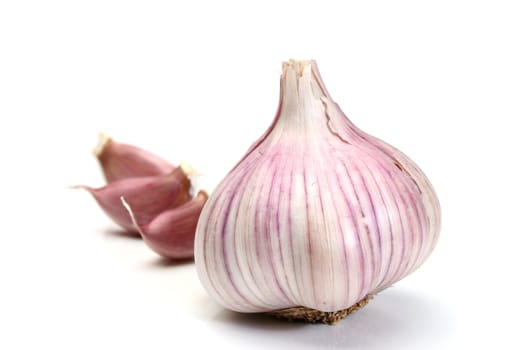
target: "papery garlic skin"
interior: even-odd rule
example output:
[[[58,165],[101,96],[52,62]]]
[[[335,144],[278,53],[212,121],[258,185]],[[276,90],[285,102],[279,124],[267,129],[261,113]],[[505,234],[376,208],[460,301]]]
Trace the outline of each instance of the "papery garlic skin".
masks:
[[[98,143],[92,152],[99,161],[104,176],[108,183],[126,178],[163,175],[168,174],[173,171],[176,167],[160,157],[144,149],[131,145],[117,142],[107,135],[100,133]]]
[[[326,312],[338,311],[349,307],[365,297],[381,291],[412,272],[424,262],[436,245],[440,228],[440,206],[432,186],[421,170],[404,154],[386,143],[363,132],[350,122],[326,91],[314,61],[291,61],[283,64],[280,101],[277,114],[271,126],[223,180],[207,201],[198,223],[195,245],[195,260],[199,277],[209,294],[227,309],[243,312],[264,312],[299,306]]]

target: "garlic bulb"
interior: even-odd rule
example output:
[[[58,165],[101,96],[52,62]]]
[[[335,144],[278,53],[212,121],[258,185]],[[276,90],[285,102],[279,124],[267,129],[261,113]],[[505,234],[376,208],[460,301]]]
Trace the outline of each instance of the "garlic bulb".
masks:
[[[372,296],[408,275],[424,262],[435,246],[440,230],[440,210],[438,200],[430,183],[423,173],[407,156],[388,144],[363,132],[350,122],[330,96],[322,81],[315,61],[291,61],[283,63],[280,99],[277,114],[269,129],[253,144],[246,154],[222,181],[206,203],[199,219],[195,244],[195,260],[200,280],[210,295],[226,308],[241,312],[281,312],[286,317],[296,317],[314,321],[332,322],[361,306]]]

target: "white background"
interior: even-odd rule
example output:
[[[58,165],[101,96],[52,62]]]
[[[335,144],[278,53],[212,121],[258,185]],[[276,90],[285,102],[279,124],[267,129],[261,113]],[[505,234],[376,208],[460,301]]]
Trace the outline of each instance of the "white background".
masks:
[[[523,330],[524,203],[525,33],[525,6],[523,1],[279,1],[90,1],[0,1],[0,156],[1,166],[0,315],[0,349],[178,349],[191,346],[236,349],[290,348],[367,349],[456,349],[475,348],[524,349]],[[205,174],[203,181],[210,191],[272,121],[277,105],[281,61],[291,58],[315,58],[332,96],[358,127],[400,148],[423,168],[439,193],[443,212],[442,238],[432,256],[420,270],[378,296],[366,308],[334,326],[289,324],[258,316],[233,314],[216,305],[200,286],[193,264],[170,264],[157,257],[140,240],[123,237],[86,193],[66,189],[73,184],[103,185],[100,169],[91,154],[99,130],[111,134],[116,140],[139,145],[175,163],[184,158]]]

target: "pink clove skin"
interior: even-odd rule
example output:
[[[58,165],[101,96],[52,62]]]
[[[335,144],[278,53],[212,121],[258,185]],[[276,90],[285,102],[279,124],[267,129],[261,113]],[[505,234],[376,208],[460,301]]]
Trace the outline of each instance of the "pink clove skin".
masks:
[[[127,178],[114,181],[105,186],[96,189],[86,186],[76,186],[72,188],[84,189],[91,193],[100,206],[113,221],[129,232],[139,234],[137,227],[134,225],[126,209],[122,205],[120,197],[124,197],[134,209],[135,216],[138,222],[147,223],[151,221],[163,211],[179,206],[191,200],[189,192],[190,186],[190,181],[181,167],[177,167],[170,174],[137,178]]]
[[[140,218],[137,217],[137,211],[127,198],[122,197],[122,204],[128,209],[129,214],[146,244],[154,251],[161,256],[170,259],[179,260],[193,258],[194,252],[194,242],[197,223],[203,207],[208,198],[208,194],[201,190],[193,199],[178,207],[167,210],[161,213],[148,223],[141,223]]]
[[[162,175],[171,173],[176,167],[163,159],[150,152],[135,146],[116,142],[108,136],[101,133],[99,136],[99,141],[93,152],[99,161],[105,177],[108,183],[126,178]]]

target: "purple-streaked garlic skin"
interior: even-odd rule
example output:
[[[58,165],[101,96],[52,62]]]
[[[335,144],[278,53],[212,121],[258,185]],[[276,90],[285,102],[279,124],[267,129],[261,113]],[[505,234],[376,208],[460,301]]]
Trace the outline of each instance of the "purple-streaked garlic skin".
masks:
[[[127,202],[127,198],[123,198],[123,203],[127,208],[136,228],[140,233],[146,244],[154,251],[161,256],[170,259],[176,260],[193,258],[194,252],[194,243],[196,228],[199,216],[208,196],[207,192],[200,190],[193,199],[177,207],[164,211],[150,221],[142,222],[136,215],[133,205]]]
[[[226,308],[242,312],[263,312],[298,306],[329,312],[348,308],[366,296],[383,290],[412,272],[424,262],[436,245],[440,228],[440,207],[435,191],[423,172],[403,153],[384,142],[365,133],[352,124],[329,95],[321,79],[314,61],[291,61],[283,64],[279,108],[272,125],[223,180],[209,198],[200,216],[195,243],[195,260],[199,277],[209,294]]]
[[[120,198],[124,197],[126,200],[134,209],[135,216],[138,222],[147,223],[151,221],[158,215],[164,211],[186,203],[192,198],[189,193],[190,181],[181,167],[178,167],[170,173],[166,175],[162,175],[134,178],[126,178],[114,181],[100,188],[93,188],[86,186],[76,186],[91,193],[99,205],[110,218],[116,223],[129,232],[139,234]]]
[[[104,134],[100,134],[98,143],[93,152],[98,159],[104,175],[108,183],[126,178],[163,175],[171,173],[176,167],[158,156],[141,148],[131,145],[117,142]]]

